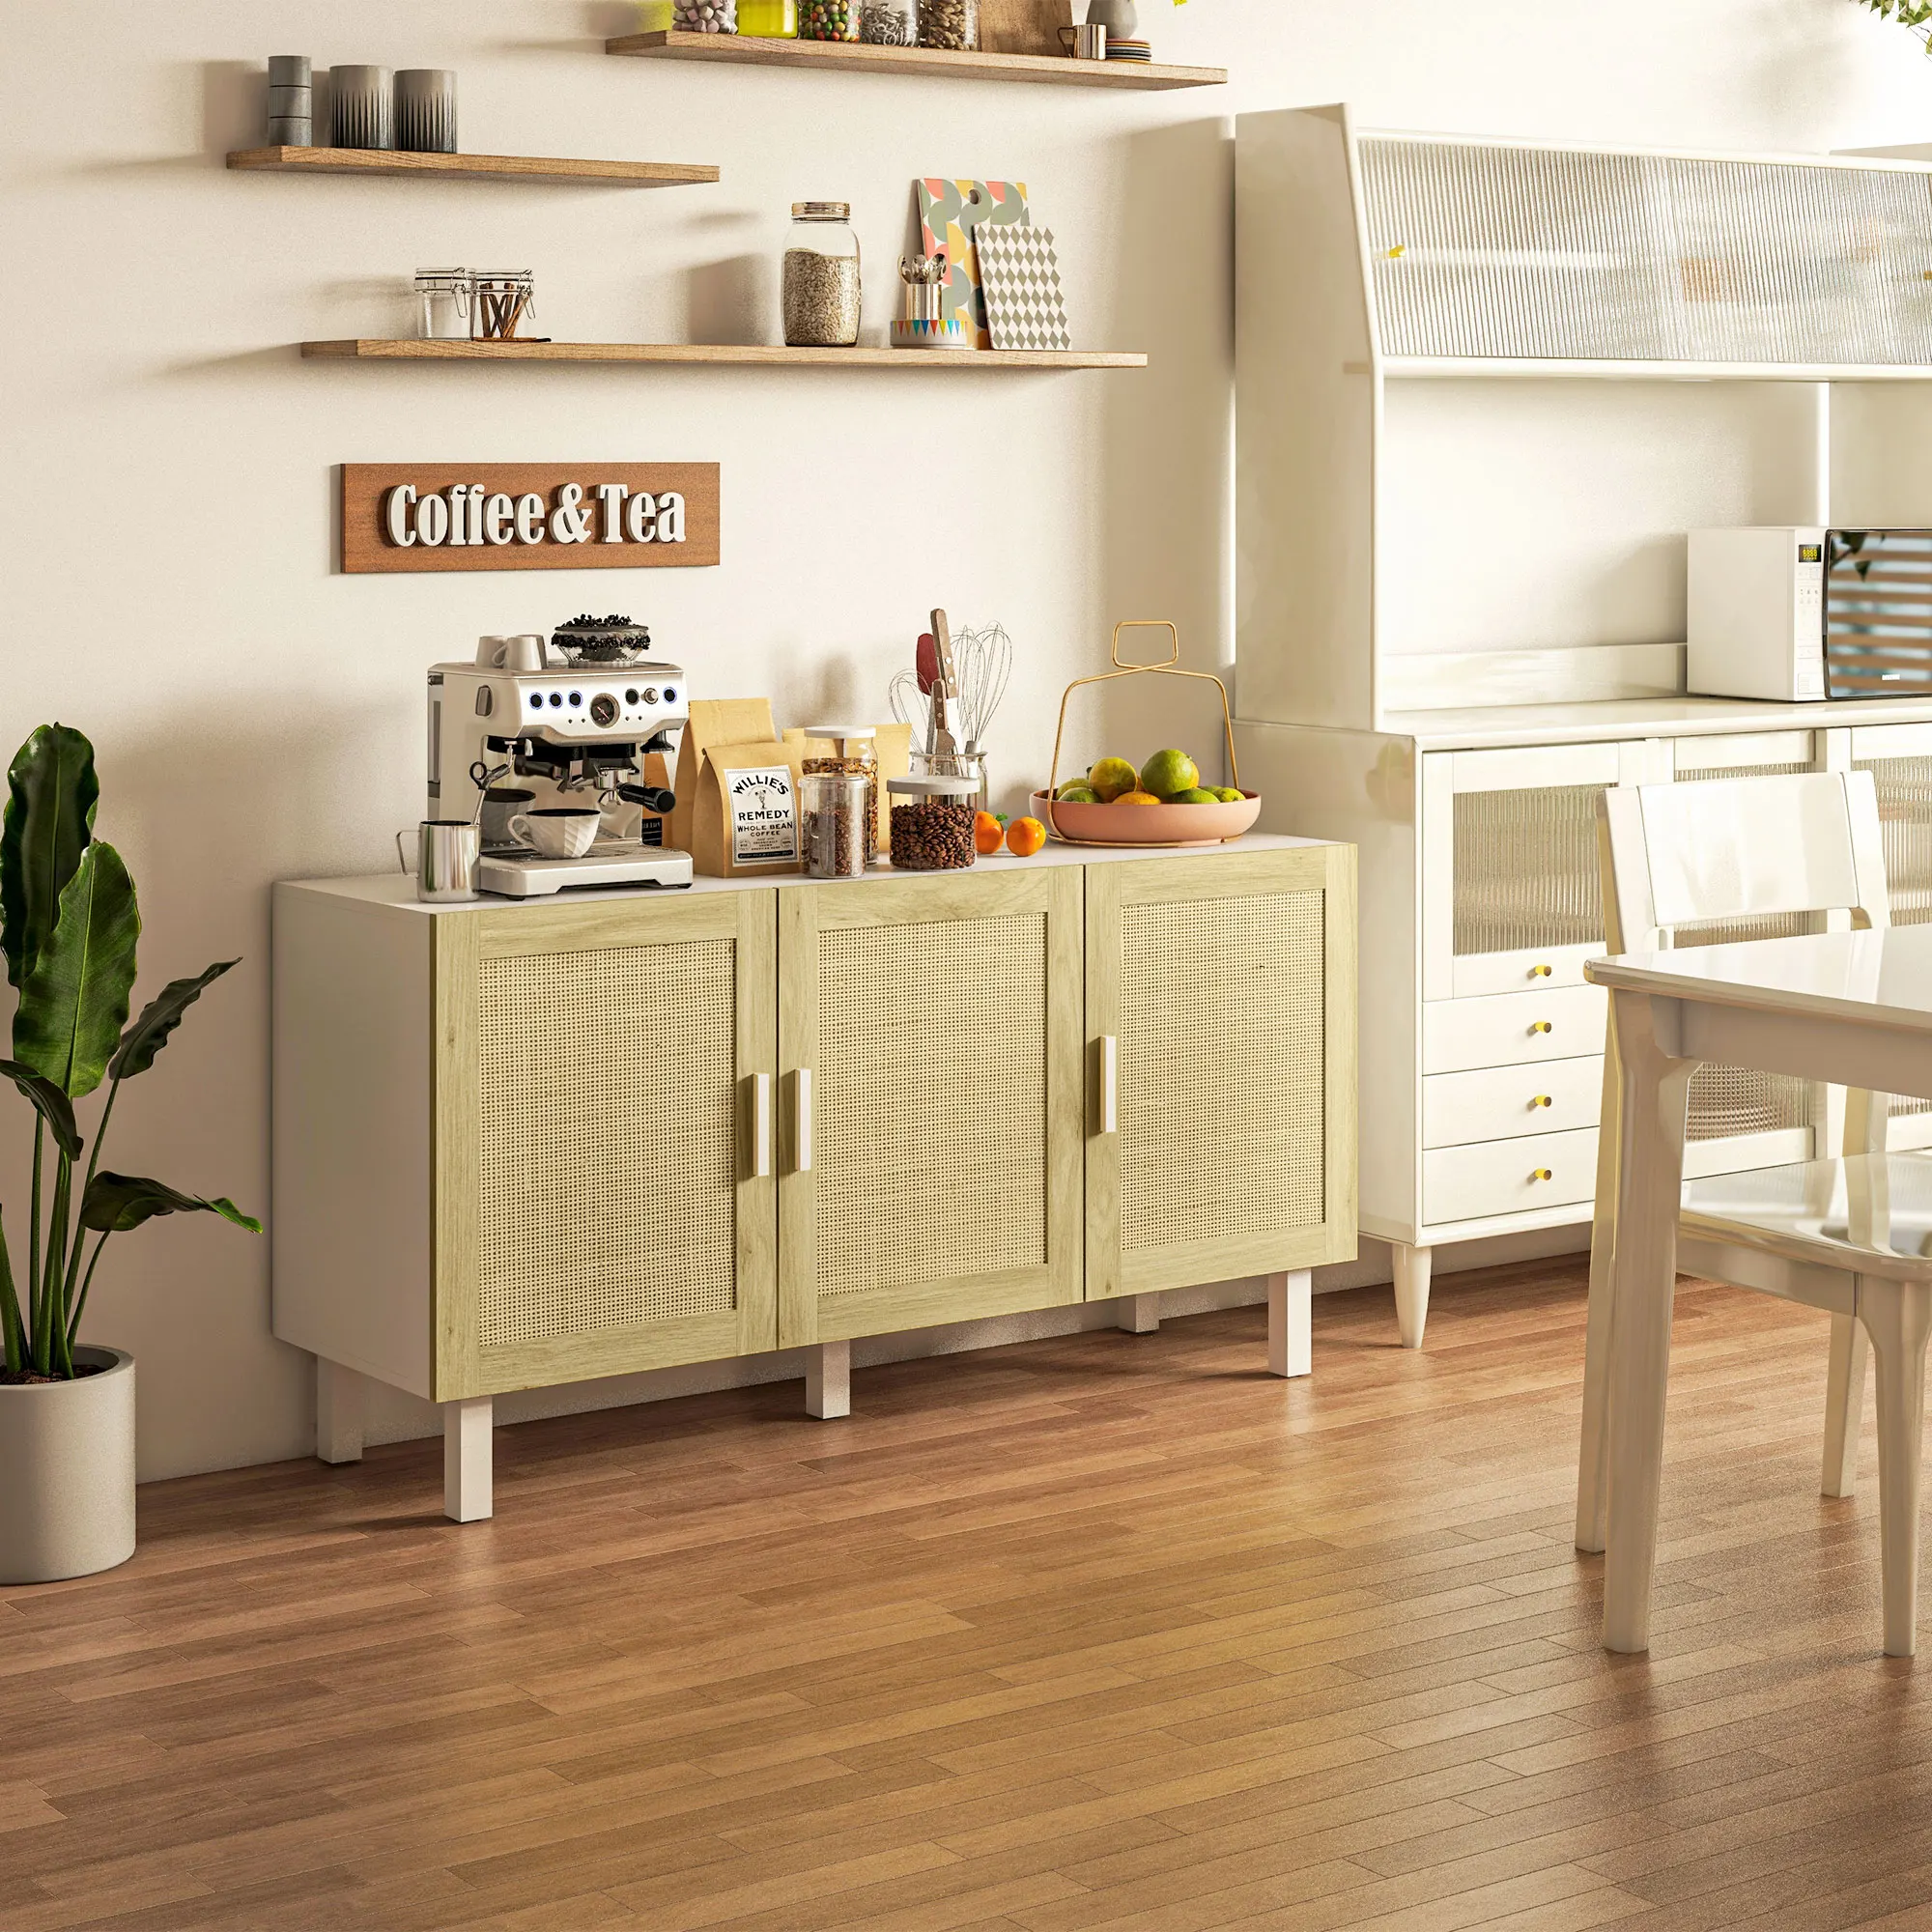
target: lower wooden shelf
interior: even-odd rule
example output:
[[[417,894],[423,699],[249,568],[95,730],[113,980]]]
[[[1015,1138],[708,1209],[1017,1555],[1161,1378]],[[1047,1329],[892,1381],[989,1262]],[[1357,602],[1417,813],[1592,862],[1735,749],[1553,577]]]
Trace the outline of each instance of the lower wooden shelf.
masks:
[[[714,184],[721,178],[715,165],[529,156],[277,146],[229,153],[226,166],[234,171],[278,171],[321,176],[382,175],[419,179],[584,183],[649,187]]]
[[[679,366],[867,368],[938,373],[1139,369],[1148,366],[1149,357],[1142,353],[1094,351],[1021,351],[923,352],[863,347],[849,349],[661,343],[497,342],[404,338],[306,341],[298,345],[304,358],[401,361],[620,363]]]

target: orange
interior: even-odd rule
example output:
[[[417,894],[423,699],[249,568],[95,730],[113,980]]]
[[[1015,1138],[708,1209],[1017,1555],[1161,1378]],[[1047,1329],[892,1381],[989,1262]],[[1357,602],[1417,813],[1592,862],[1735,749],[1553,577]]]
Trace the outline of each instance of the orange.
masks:
[[[1122,794],[1112,802],[1117,805],[1145,806],[1155,806],[1163,803],[1157,796],[1145,791],[1136,790]]]
[[[1002,820],[988,812],[980,811],[976,814],[974,833],[977,852],[982,856],[997,853],[1004,842],[1006,830]]]
[[[1013,821],[1007,831],[1005,841],[1009,852],[1015,856],[1032,857],[1040,851],[1046,839],[1046,829],[1040,821],[1032,817],[1022,817]]]

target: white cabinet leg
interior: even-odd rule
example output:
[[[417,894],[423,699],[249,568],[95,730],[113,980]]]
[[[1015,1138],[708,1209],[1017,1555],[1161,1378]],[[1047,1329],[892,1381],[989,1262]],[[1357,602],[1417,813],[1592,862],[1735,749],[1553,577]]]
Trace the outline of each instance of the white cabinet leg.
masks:
[[[1392,1244],[1395,1299],[1401,1343],[1405,1349],[1419,1350],[1423,1345],[1431,1290],[1433,1248],[1396,1243]]]
[[[1268,1352],[1270,1373],[1276,1377],[1296,1378],[1312,1375],[1312,1273],[1303,1270],[1268,1276]]]
[[[445,1515],[455,1521],[466,1522],[488,1519],[494,1514],[492,1460],[493,1403],[489,1397],[443,1403],[442,1406],[444,1438]]]
[[[1863,1324],[1856,1317],[1835,1315],[1832,1318],[1821,1492],[1827,1496],[1847,1497],[1854,1495],[1870,1342]]]
[[[1146,1293],[1122,1297],[1115,1302],[1117,1325],[1121,1330],[1135,1334],[1148,1334],[1157,1332],[1160,1326],[1160,1297],[1158,1293]]]
[[[364,1446],[364,1378],[356,1372],[320,1356],[316,1359],[316,1401],[317,1406],[316,1456],[323,1462],[333,1465],[356,1463],[362,1459]]]
[[[1932,1327],[1932,1298],[1921,1285],[1864,1277],[1860,1284],[1861,1315],[1869,1332],[1875,1361],[1879,1454],[1885,1654],[1903,1657],[1915,1655],[1926,1346]]]
[[[807,1350],[806,1404],[808,1414],[818,1419],[841,1419],[849,1416],[851,1409],[850,1384],[851,1348],[849,1341],[836,1341],[814,1346]]]

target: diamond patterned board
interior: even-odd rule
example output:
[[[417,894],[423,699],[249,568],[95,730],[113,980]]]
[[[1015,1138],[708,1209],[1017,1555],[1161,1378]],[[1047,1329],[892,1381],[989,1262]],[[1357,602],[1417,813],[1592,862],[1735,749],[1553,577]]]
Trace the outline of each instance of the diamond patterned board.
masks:
[[[1067,351],[1071,345],[1052,230],[1038,227],[982,225],[975,230],[981,287],[994,350]]]

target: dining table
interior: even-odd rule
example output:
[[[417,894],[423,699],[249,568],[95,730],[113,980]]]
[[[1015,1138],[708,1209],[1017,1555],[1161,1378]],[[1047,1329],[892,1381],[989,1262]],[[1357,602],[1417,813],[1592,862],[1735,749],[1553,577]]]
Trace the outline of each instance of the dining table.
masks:
[[[1689,1083],[1700,1065],[1716,1064],[1932,1100],[1932,923],[1755,940],[1609,956],[1586,963],[1585,980],[1607,988],[1622,1086],[1622,1115],[1612,1278],[1604,1627],[1605,1648],[1624,1654],[1647,1650],[1658,1527]]]

